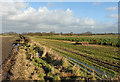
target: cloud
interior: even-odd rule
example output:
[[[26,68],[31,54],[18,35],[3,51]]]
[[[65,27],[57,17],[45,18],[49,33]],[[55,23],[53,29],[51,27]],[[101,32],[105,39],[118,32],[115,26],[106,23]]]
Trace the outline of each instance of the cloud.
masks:
[[[16,8],[19,9],[23,9],[27,7],[28,5],[28,3],[19,2],[15,4]]]
[[[46,5],[47,7],[52,8],[50,7],[55,7],[56,5],[52,2],[47,2]]]
[[[96,6],[100,5],[104,2],[93,2],[93,5]]]
[[[102,24],[98,22],[92,18],[87,17],[83,18],[81,17],[76,17],[74,16],[74,12],[69,8],[65,10],[60,9],[54,10],[50,10],[46,7],[41,7],[37,9],[31,7],[26,7],[29,5],[28,3],[22,3],[24,2],[18,3],[11,2],[9,3],[7,2],[2,4],[2,22],[3,32],[7,32],[11,31],[18,32],[48,32],[52,31],[59,32],[83,32],[87,30],[89,30],[93,31],[95,28],[97,33],[97,29],[102,29],[110,27],[115,27],[115,25],[113,24],[108,24],[110,25],[104,24]],[[24,9],[22,8],[27,8],[28,9]]]
[[[118,14],[112,14],[107,17],[115,18],[118,18]]]
[[[106,11],[114,11],[118,9],[118,7],[116,6],[112,7],[110,7],[106,8]]]

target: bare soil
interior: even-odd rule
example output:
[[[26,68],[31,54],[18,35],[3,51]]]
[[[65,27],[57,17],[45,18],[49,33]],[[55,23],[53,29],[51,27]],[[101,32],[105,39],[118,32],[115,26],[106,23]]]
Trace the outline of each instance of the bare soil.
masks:
[[[2,37],[2,62],[4,62],[6,58],[8,58],[10,52],[12,48],[12,43],[14,42],[11,40],[15,38],[13,37]]]

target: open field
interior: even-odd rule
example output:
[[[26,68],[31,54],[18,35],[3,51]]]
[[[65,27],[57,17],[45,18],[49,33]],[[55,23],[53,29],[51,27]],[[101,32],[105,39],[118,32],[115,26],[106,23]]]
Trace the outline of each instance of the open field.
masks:
[[[55,80],[119,80],[120,78],[120,62],[119,47],[109,45],[97,44],[89,44],[89,42],[86,44],[78,44],[82,42],[71,41],[67,39],[60,39],[63,38],[70,37],[70,39],[77,38],[94,37],[92,36],[24,36],[26,37],[20,36],[20,39],[15,38],[11,37],[4,37],[4,44],[7,42],[6,44],[10,45],[8,44],[12,44],[13,41],[16,40],[14,47],[12,51],[11,55],[6,64],[4,64],[4,69],[8,70],[3,74],[8,76],[4,76],[3,75],[4,79],[13,80],[46,80],[44,81],[50,80],[48,81]],[[107,37],[106,39],[113,37],[117,39],[117,36],[112,35],[114,36],[104,36],[105,37],[103,38]],[[6,48],[4,45],[3,51]],[[103,37],[102,35],[100,35],[101,39]],[[98,35],[99,36],[94,36],[95,38],[100,36]],[[9,66],[9,69],[6,68]],[[10,47],[7,47],[8,48],[10,49]],[[85,43],[87,42],[86,40]]]
[[[96,39],[97,38],[98,40],[98,36],[100,38],[109,39],[113,39],[111,40],[117,39],[118,41],[118,36],[114,35],[106,36],[102,35],[99,35],[95,36],[85,36],[85,37],[83,36],[51,36],[31,37],[33,41],[36,41],[45,46],[50,48],[58,53],[63,56],[64,56],[69,59],[80,64],[87,69],[91,70],[95,70],[97,72],[101,74],[107,74],[107,75],[112,77],[116,75],[120,75],[120,65],[119,61],[120,63],[119,47],[113,47],[110,45],[105,46],[104,44],[103,47],[101,43],[101,45],[95,44],[79,45],[80,44],[76,45],[75,46],[75,41],[73,40],[77,38],[81,38],[81,37],[86,39],[86,37],[88,38],[87,39],[91,38],[91,37]],[[83,40],[86,42],[87,42],[87,40]],[[64,41],[67,40],[69,41]],[[73,42],[70,42],[71,41]]]

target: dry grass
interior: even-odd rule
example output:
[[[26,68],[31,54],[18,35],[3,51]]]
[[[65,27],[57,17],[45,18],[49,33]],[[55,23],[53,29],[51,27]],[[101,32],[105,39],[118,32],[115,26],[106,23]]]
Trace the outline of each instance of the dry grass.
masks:
[[[18,80],[16,79],[23,80],[30,80],[30,78],[28,78],[32,75],[30,74],[34,72],[34,67],[32,63],[27,60],[26,59],[25,50],[21,49],[17,55],[15,59],[16,59],[15,63],[12,67],[10,71],[12,73],[12,77],[10,74],[10,80]]]

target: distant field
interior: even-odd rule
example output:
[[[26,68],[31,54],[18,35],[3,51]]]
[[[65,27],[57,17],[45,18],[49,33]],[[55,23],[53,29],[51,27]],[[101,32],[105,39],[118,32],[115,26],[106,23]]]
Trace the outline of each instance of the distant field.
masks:
[[[108,39],[113,38],[118,38],[119,35],[75,35],[69,36],[71,35],[67,36],[69,35],[52,35],[55,37],[85,37],[98,38],[110,38]],[[42,37],[44,37],[43,35]]]
[[[83,36],[77,36],[73,35],[75,36],[41,36],[40,38],[50,39],[59,40],[73,41],[76,42],[89,42],[91,44],[95,44],[104,45],[108,45],[113,46],[120,47],[120,42],[118,40],[118,35],[97,35]]]
[[[120,75],[120,56],[118,52],[119,52],[119,48],[115,46],[119,43],[117,43],[115,44],[116,41],[118,41],[118,36],[116,35],[94,35],[92,36],[38,36],[30,37],[33,41],[38,42],[43,45],[50,48],[58,53],[63,56],[74,62],[79,63],[81,67],[80,68],[84,67],[85,69],[89,69],[86,71],[93,69],[100,74],[108,74],[106,75],[111,76]],[[81,45],[79,45],[75,44],[76,40],[80,40],[77,42],[92,42],[92,38],[93,40],[93,44]],[[95,40],[103,41],[103,44],[101,41],[101,45],[98,41],[98,43],[94,43],[94,39]],[[105,43],[108,39],[109,40],[108,43],[109,44]],[[109,41],[110,42],[111,40],[112,44],[110,45]],[[103,46],[106,45],[108,46]],[[113,43],[114,41],[114,45]]]

